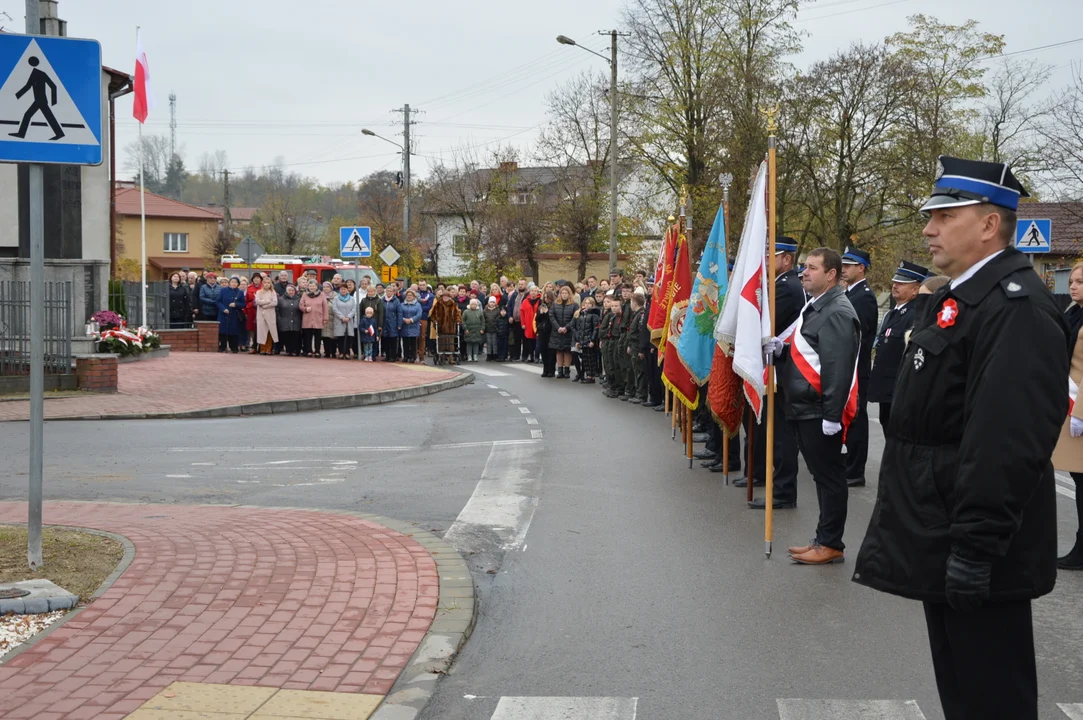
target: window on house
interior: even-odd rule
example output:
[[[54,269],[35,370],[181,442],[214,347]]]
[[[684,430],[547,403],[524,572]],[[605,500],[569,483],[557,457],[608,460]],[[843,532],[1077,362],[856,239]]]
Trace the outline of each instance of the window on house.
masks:
[[[469,250],[467,242],[467,236],[461,234],[452,236],[453,254],[457,257],[469,257]]]
[[[188,252],[188,233],[165,233],[164,238],[164,252]]]
[[[514,193],[509,196],[510,204],[515,205],[523,205],[535,202],[535,199],[531,193]]]

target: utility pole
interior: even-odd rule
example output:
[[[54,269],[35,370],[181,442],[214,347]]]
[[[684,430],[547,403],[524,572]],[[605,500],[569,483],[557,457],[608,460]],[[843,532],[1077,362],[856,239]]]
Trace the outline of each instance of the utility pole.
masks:
[[[232,224],[230,208],[229,179],[230,172],[227,168],[222,171],[224,186],[223,217],[223,228],[225,237],[228,244],[232,247]]]
[[[416,109],[412,110],[408,103],[392,112],[403,113],[403,132],[404,142],[402,146],[403,168],[403,189],[404,193],[403,208],[403,243],[409,244],[410,212],[410,188],[411,184],[410,169],[411,142],[410,127],[416,122],[412,120],[412,114],[418,113]]]
[[[610,103],[611,107],[610,120],[610,161],[611,167],[610,190],[610,205],[609,262],[611,271],[617,264],[618,182],[618,168],[617,155],[618,141],[617,137],[618,121],[617,76],[618,67],[617,48],[617,41],[618,33],[615,29],[610,31],[611,41],[611,70]]]
[[[169,96],[170,114],[170,164],[176,154],[176,94],[171,92]]]

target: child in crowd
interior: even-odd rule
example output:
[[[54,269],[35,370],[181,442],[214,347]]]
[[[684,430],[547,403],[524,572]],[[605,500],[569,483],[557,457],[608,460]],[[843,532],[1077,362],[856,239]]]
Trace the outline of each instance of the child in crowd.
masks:
[[[600,350],[598,341],[599,325],[601,321],[601,314],[593,298],[588,296],[583,300],[575,328],[575,341],[578,348],[582,370],[578,381],[583,383],[592,384],[596,382],[596,378],[601,372]]]
[[[485,329],[485,316],[476,297],[469,300],[467,309],[462,315],[462,320],[465,344],[467,349],[466,358],[469,362],[477,362],[479,350],[484,341]]]
[[[491,295],[488,299],[487,306],[484,312],[485,318],[486,348],[487,361],[498,361],[502,362],[506,359],[509,328],[506,309],[499,305],[498,295]],[[501,336],[503,340],[503,351],[501,351]]]
[[[369,306],[365,308],[365,315],[360,319],[358,327],[364,355],[364,361],[369,362],[373,362],[373,352],[376,339],[376,323],[374,307]]]

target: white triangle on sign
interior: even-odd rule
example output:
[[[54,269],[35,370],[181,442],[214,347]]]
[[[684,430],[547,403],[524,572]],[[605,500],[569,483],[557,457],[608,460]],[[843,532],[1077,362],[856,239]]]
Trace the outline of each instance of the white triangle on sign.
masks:
[[[1050,244],[1048,239],[1042,233],[1036,222],[1032,221],[1018,242],[1017,247],[1028,248],[1047,248]]]
[[[96,146],[101,142],[88,127],[86,121],[37,42],[32,39],[0,89],[0,142],[25,142]],[[15,136],[29,112],[30,115],[24,138]],[[49,120],[49,114],[60,127],[63,136],[55,139],[56,133]],[[53,100],[53,88],[48,85],[50,81],[55,87],[55,104]],[[36,83],[30,82],[32,76],[36,79]],[[36,64],[31,63],[32,58],[37,60]]]
[[[358,231],[354,229],[347,243],[346,250],[350,252],[364,252],[368,250],[367,246]]]

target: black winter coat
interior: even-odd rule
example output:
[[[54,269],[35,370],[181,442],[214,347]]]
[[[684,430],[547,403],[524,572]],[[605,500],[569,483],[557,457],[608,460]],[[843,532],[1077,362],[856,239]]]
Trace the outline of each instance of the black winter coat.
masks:
[[[881,325],[874,344],[875,358],[870,374],[868,389],[868,401],[880,403],[892,403],[895,382],[906,345],[906,335],[925,306],[931,295],[919,295],[901,308],[894,308],[887,313]]]
[[[171,323],[190,323],[193,317],[192,313],[191,294],[188,287],[184,282],[175,287],[170,284],[168,288],[169,306],[169,319]]]
[[[861,340],[861,348],[858,363],[858,369],[859,389],[862,394],[866,394],[871,365],[871,352],[876,337],[879,311],[875,293],[870,288],[867,281],[862,281],[854,287],[847,290],[846,296],[856,313],[860,324]]]
[[[549,307],[549,317],[551,328],[549,344],[550,349],[559,352],[570,352],[573,342],[573,324],[578,306],[572,302],[564,304],[556,302]],[[566,330],[563,334],[558,331],[562,328]]]
[[[857,316],[840,287],[836,286],[826,292],[810,306],[801,330],[802,335],[819,355],[821,366],[821,390],[817,391],[801,373],[792,358],[792,346],[787,344],[777,370],[782,388],[787,399],[785,411],[787,419],[823,419],[841,423],[844,408],[848,399],[859,349],[859,332]]]
[[[485,333],[494,333],[499,336],[507,336],[509,332],[509,325],[507,315],[503,307],[498,307],[491,309],[487,308],[484,312],[485,320]],[[506,314],[501,315],[502,311]]]
[[[781,333],[796,321],[807,300],[800,278],[795,270],[790,270],[776,277],[776,293],[775,324],[776,332]]]
[[[590,343],[594,343],[594,350],[599,349],[599,328],[601,320],[601,312],[596,306],[589,309],[581,311],[574,324],[574,342],[579,344],[582,352],[589,350]]]
[[[1024,255],[1009,247],[954,290],[947,285],[932,295],[928,306],[916,322],[897,377],[874,511],[855,566],[854,581],[885,592],[925,601],[945,602],[945,568],[949,554],[992,563],[991,601],[1035,598],[1052,591],[1056,576],[1057,536],[1056,496],[1051,456],[1068,411],[1068,332],[1057,304]]]

